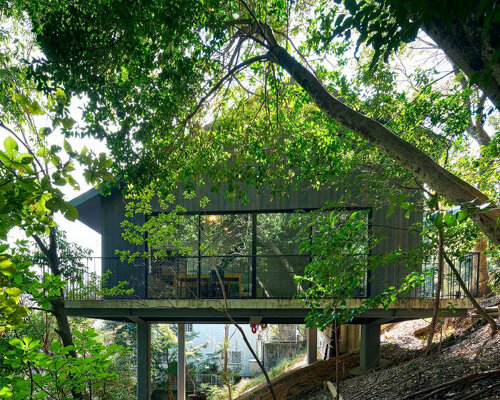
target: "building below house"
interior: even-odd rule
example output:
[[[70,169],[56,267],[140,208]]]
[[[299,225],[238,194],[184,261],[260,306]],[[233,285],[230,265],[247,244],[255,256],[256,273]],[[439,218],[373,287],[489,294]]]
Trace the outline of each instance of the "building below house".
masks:
[[[186,324],[186,333],[191,332],[197,335],[191,342],[192,348],[206,344],[206,347],[200,349],[200,353],[205,356],[212,355],[222,350],[225,333],[225,324]],[[250,377],[250,360],[255,359],[245,343],[241,334],[235,326],[229,324],[229,331],[228,340],[229,344],[228,367],[238,375],[244,377]],[[246,324],[241,326],[254,351],[257,352],[258,342],[257,334],[252,333],[250,326]],[[223,361],[223,356],[221,353],[219,356],[221,366]]]

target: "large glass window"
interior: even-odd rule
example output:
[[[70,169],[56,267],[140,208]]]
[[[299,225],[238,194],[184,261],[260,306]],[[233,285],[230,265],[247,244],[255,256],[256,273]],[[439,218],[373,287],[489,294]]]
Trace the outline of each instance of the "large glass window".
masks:
[[[200,225],[201,240],[200,249],[202,255],[236,256],[241,255],[251,255],[252,247],[252,220],[250,214],[232,214],[216,215],[202,215]]]
[[[301,252],[301,244],[305,243],[321,233],[311,222],[322,224],[322,214],[328,222],[328,212],[312,214],[304,213],[298,219],[295,213],[273,212],[254,214],[219,214],[187,215],[179,218],[174,228],[166,233],[164,242],[159,234],[151,244],[154,248],[163,252],[162,257],[151,257],[148,290],[148,296],[155,298],[188,298],[192,297],[209,298],[221,298],[223,294],[220,283],[222,279],[227,298],[243,298],[255,296],[259,298],[291,298],[302,289],[294,280],[294,275],[305,275],[305,267],[310,261],[310,256]],[[360,248],[351,247],[351,251],[362,253],[366,242],[360,240]],[[337,221],[342,224],[342,217]]]
[[[300,254],[300,244],[304,239],[302,235],[292,223],[293,213],[270,213],[266,214],[257,214],[257,255],[272,255],[276,256]]]
[[[295,218],[292,213],[269,213],[257,215],[256,238],[256,297],[291,297],[302,289],[294,280],[294,276],[304,274],[304,269],[309,261],[309,256],[301,254],[300,244],[305,240],[309,240],[308,232],[301,231],[293,222]]]

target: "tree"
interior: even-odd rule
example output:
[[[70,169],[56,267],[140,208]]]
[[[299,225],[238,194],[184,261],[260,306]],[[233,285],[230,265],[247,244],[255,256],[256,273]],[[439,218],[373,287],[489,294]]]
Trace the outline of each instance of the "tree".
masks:
[[[353,29],[359,31],[358,46],[364,42],[374,48],[374,62],[381,56],[386,60],[405,43],[414,42],[421,28],[471,80],[479,85],[497,108],[500,104],[500,68],[499,64],[500,54],[499,41],[500,13],[494,0],[487,0],[479,3],[469,0],[448,0],[436,2],[421,0],[355,1],[343,1],[345,8],[341,10],[335,6],[319,17],[322,22],[321,40],[326,43],[340,33],[349,38]],[[340,0],[334,2],[340,4]]]
[[[323,329],[332,326],[335,338],[336,377],[337,399],[339,398],[339,350],[338,331],[341,325],[349,323],[369,309],[376,308],[382,304],[386,306],[396,300],[398,294],[407,293],[422,281],[419,273],[411,273],[398,288],[392,287],[381,293],[364,300],[359,307],[349,307],[346,301],[355,297],[357,290],[363,288],[368,271],[374,271],[378,266],[404,262],[399,253],[372,256],[371,251],[379,242],[370,237],[366,224],[367,214],[362,212],[342,213],[334,211],[323,211],[309,214],[297,214],[295,223],[301,228],[304,238],[301,250],[311,256],[312,261],[307,265],[304,276],[299,276],[295,279],[306,288],[299,293],[301,300],[309,310],[305,324]],[[415,266],[407,265],[409,272]],[[311,230],[313,237],[308,241]]]
[[[75,152],[67,140],[62,140],[63,146],[50,144],[48,137],[53,130],[70,128],[74,122],[69,115],[67,97],[63,90],[58,87],[44,94],[38,91],[25,66],[20,62],[20,58],[30,59],[34,46],[22,16],[13,9],[4,9],[1,18],[0,43],[2,54],[0,61],[0,131],[4,139],[0,155],[0,236],[1,288],[0,319],[2,332],[17,328],[28,315],[26,306],[19,304],[21,293],[29,294],[38,307],[51,313],[57,321],[56,331],[61,341],[54,340],[49,349],[41,347],[41,341],[27,336],[22,339],[12,337],[9,342],[10,348],[5,363],[17,371],[1,383],[10,385],[1,388],[3,395],[24,398],[28,395],[35,396],[57,396],[70,393],[75,398],[82,398],[88,380],[82,377],[82,372],[93,362],[100,363],[103,369],[107,368],[102,357],[107,354],[94,339],[95,335],[89,331],[73,334],[64,305],[65,273],[64,257],[68,255],[66,246],[60,251],[60,234],[54,221],[54,213],[61,212],[68,220],[75,220],[78,214],[76,208],[66,201],[60,187],[67,185],[76,188],[80,187],[73,176],[76,161],[83,166],[88,182],[99,184],[106,175],[109,162],[103,154],[97,157],[85,147],[80,153]],[[51,272],[41,277],[33,271],[33,254],[26,239],[11,246],[7,235],[16,228],[20,229],[25,236],[33,240]],[[93,358],[77,357],[77,351],[81,351],[81,356],[86,356],[86,352],[103,353]],[[39,122],[42,116],[48,125]],[[104,372],[96,367],[97,374]],[[25,375],[21,380],[17,373]]]
[[[31,17],[37,38],[47,58],[38,60],[32,67],[33,73],[42,87],[45,82],[59,82],[72,94],[86,94],[90,97],[86,109],[87,133],[107,138],[119,166],[129,165],[122,177],[147,184],[166,174],[153,160],[168,160],[169,181],[161,180],[162,184],[187,179],[186,171],[177,175],[171,171],[184,162],[189,143],[200,130],[203,118],[196,115],[223,86],[257,78],[273,83],[277,104],[287,80],[281,71],[287,71],[301,96],[305,96],[330,118],[368,142],[414,175],[419,182],[428,186],[454,204],[469,208],[471,216],[485,234],[497,245],[500,241],[497,223],[500,213],[493,199],[444,168],[423,149],[391,130],[390,124],[383,124],[358,112],[332,95],[316,77],[302,53],[291,40],[291,35],[298,30],[290,25],[303,23],[308,14],[299,12],[299,6],[280,2],[248,4],[244,1],[226,3],[189,1],[185,3],[148,2],[124,9],[120,2],[72,4],[62,0],[50,2],[33,2],[21,5]],[[448,29],[438,13],[428,20],[432,7],[426,8],[426,17],[411,24],[411,35],[397,24],[427,2],[403,2],[415,5],[393,23],[393,30],[402,41],[414,38],[419,26],[431,26],[433,32],[444,24],[443,32]],[[317,51],[320,43],[331,43],[335,33],[328,25],[311,36],[312,49]],[[376,16],[376,4],[348,2],[344,6],[354,12],[364,9],[366,23]],[[497,10],[487,1],[486,8],[476,11],[485,17],[480,23],[495,23]],[[335,5],[320,1],[311,23],[322,22],[321,14],[327,14]],[[377,44],[379,36],[391,38],[390,32],[384,36],[384,25],[375,20],[369,29],[382,25],[378,34],[365,35]],[[468,6],[469,2],[458,2],[466,8],[457,8],[463,20],[472,9],[470,21],[474,21],[474,9]],[[396,2],[382,3],[391,12],[401,12],[403,5],[396,7]],[[256,78],[237,76],[245,68],[251,68]],[[292,56],[292,51],[304,60],[303,65]],[[495,28],[484,33],[494,39]],[[104,127],[111,124],[119,127],[112,131]],[[139,152],[134,147],[135,141],[142,143]],[[325,56],[332,46],[323,46]],[[274,125],[279,127],[279,111]],[[491,68],[493,77],[495,68],[493,61]],[[354,19],[364,16],[360,11]],[[268,103],[275,100],[266,96]],[[345,22],[346,29],[352,26]]]

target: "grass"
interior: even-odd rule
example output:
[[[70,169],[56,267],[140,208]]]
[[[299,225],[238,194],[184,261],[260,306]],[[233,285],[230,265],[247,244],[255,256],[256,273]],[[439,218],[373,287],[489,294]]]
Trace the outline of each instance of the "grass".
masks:
[[[241,379],[238,383],[233,386],[233,398],[237,397],[243,393],[265,382],[265,376],[261,373],[254,377]],[[274,367],[269,370],[268,374],[271,379],[283,374],[290,367],[296,363],[304,359],[305,353],[306,352],[299,354],[293,358],[284,360]],[[212,386],[207,391],[207,400],[224,400],[228,398],[226,387]]]

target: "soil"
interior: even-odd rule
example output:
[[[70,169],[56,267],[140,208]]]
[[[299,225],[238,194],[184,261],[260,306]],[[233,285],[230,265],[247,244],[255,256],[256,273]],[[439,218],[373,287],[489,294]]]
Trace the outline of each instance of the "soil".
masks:
[[[417,338],[413,333],[418,329],[425,327],[430,322],[422,320],[408,321],[393,325],[384,331],[382,337],[381,357],[391,361],[391,365],[385,369],[380,369],[364,375],[344,379],[339,387],[343,400],[398,400],[409,394],[426,387],[443,383],[470,374],[500,368],[500,332],[492,338],[488,326],[481,324],[480,320],[467,319],[451,319],[444,322],[442,338],[438,329],[433,351],[428,356],[424,356],[427,334]],[[491,385],[498,384],[500,380],[499,376],[471,383],[459,384],[428,399],[460,400]],[[318,390],[300,398],[303,400],[324,400],[332,398],[330,393],[323,390]],[[481,400],[500,400],[500,386],[496,386],[487,392],[475,398]]]

